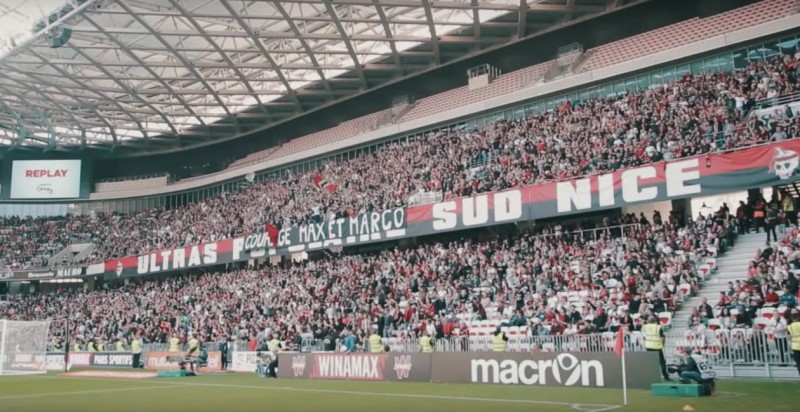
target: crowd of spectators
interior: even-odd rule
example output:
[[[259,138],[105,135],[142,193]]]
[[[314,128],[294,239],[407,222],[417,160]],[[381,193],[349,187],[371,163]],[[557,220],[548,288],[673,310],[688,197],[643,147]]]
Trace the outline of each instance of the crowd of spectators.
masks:
[[[185,274],[158,280],[131,281],[128,285],[107,286],[97,291],[60,290],[56,293],[11,296],[0,310],[1,319],[51,319],[53,339],[64,339],[67,317],[71,342],[113,343],[137,333],[147,342],[164,343],[172,336],[192,333],[208,340],[263,341],[274,335],[294,343],[306,337],[331,342],[348,332],[363,340],[375,325],[383,337],[415,337],[425,331],[438,338],[467,334],[474,320],[504,319],[516,326],[527,326],[531,334],[569,334],[614,331],[622,323],[638,330],[640,317],[671,310],[698,286],[696,263],[727,248],[735,240],[735,218],[726,214],[681,222],[656,215],[651,219],[626,215],[617,226],[596,225],[604,229],[567,228],[560,225],[504,237],[488,237],[422,245],[409,249],[397,248],[367,255],[334,255],[317,260],[204,274]],[[567,299],[567,292],[582,292],[580,300]],[[690,291],[680,291],[683,284],[693,285]]]
[[[796,92],[798,56],[784,55],[750,62],[747,68],[728,73],[687,74],[678,81],[604,98],[564,102],[552,110],[520,118],[500,120],[481,129],[454,129],[431,134],[425,138],[396,145],[358,158],[328,162],[320,170],[257,182],[233,193],[226,193],[173,210],[152,209],[130,214],[95,214],[62,218],[0,219],[0,267],[20,268],[40,266],[77,236],[89,238],[98,249],[86,260],[99,260],[217,239],[262,230],[265,224],[284,227],[301,223],[405,205],[410,197],[423,192],[437,192],[447,198],[558,179],[562,179],[799,136],[800,118],[789,110],[781,109],[764,117],[745,116],[758,101]]]
[[[138,331],[149,342],[165,342],[171,334],[192,331],[210,339],[263,339],[274,333],[290,340],[303,335],[324,339],[352,333],[363,338],[375,324],[383,336],[414,336],[426,330],[437,338],[468,333],[471,320],[501,317],[536,334],[562,334],[613,331],[623,323],[636,330],[641,316],[673,310],[684,296],[679,285],[699,286],[693,262],[734,242],[734,225],[728,211],[684,225],[682,221],[628,217],[625,237],[609,231],[592,240],[565,232],[425,245],[409,250],[394,249],[371,255],[340,255],[316,261],[208,274],[190,274],[79,293],[73,291],[12,297],[0,312],[0,317],[14,319],[54,319],[53,332],[64,334],[67,313],[71,318],[70,339],[110,342]],[[0,218],[0,267],[40,267],[71,242],[90,240],[97,250],[86,259],[95,260],[214,240],[259,230],[266,224],[286,226],[400,206],[414,193],[436,191],[446,198],[630,167],[647,163],[797,137],[800,119],[784,107],[760,118],[744,117],[757,101],[795,92],[797,85],[797,56],[779,56],[735,72],[687,76],[673,83],[603,99],[565,102],[552,111],[499,121],[479,130],[448,130],[355,159],[327,163],[321,170],[264,181],[174,210],[152,209],[128,215],[102,213],[38,219]],[[780,243],[761,250],[751,264],[750,279],[731,284],[715,307],[705,302],[692,318],[693,326],[751,327],[765,308],[796,308],[799,282],[790,269],[800,269],[800,232],[793,228]],[[766,326],[785,334],[781,316],[772,316]],[[586,291],[579,301],[569,300],[563,292]]]
[[[800,293],[798,274],[800,270],[800,233],[793,214],[778,213],[774,223],[760,224],[753,219],[743,219],[740,229],[753,228],[758,233],[759,226],[767,228],[772,227],[780,234],[780,240],[773,242],[767,241],[766,246],[755,251],[755,255],[748,265],[745,278],[727,283],[726,290],[721,291],[716,299],[702,299],[700,305],[693,309],[684,338],[684,345],[700,347],[713,357],[721,356],[721,360],[737,360],[741,362],[760,362],[772,360],[785,364],[789,364],[790,354],[787,327],[792,313],[798,313]],[[764,203],[766,209],[780,209],[781,199],[777,195],[767,202],[762,198],[755,199],[747,204]],[[744,202],[739,210],[746,209]]]
[[[764,248],[757,250],[747,269],[747,278],[728,283],[727,290],[720,292],[718,300],[712,303],[706,299],[694,310],[690,319],[690,327],[701,330],[706,328],[719,329],[750,328],[754,326],[761,328],[772,328],[779,331],[785,331],[786,323],[785,316],[779,316],[788,311],[798,309],[798,301],[800,297],[797,274],[800,270],[800,228],[790,223],[788,215],[778,214],[777,232],[781,232],[781,240],[776,242],[768,242]],[[779,208],[778,195],[765,205],[767,209]],[[764,313],[770,314],[765,318]],[[757,224],[753,228],[758,230]]]
[[[757,326],[762,328],[770,327],[785,331],[785,317],[780,315],[788,311],[798,309],[798,279],[797,274],[800,269],[800,231],[796,227],[791,229],[781,241],[756,251],[756,255],[748,266],[748,278],[728,283],[726,291],[720,292],[719,299],[715,302],[704,301],[693,315],[692,326],[709,325],[716,329],[749,328],[755,326],[757,322],[767,322]],[[771,314],[767,317],[762,317],[765,308]]]

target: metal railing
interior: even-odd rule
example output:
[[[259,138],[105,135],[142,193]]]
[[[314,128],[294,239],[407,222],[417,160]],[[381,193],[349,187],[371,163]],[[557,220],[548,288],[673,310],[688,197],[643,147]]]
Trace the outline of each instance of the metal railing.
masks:
[[[467,76],[469,79],[480,76],[485,75],[489,75],[493,79],[498,77],[502,74],[501,70],[487,63],[485,63],[474,67],[467,70]]]
[[[414,206],[435,203],[439,202],[443,200],[443,192],[439,191],[426,191],[428,192],[416,193],[408,198],[408,206]]]
[[[800,100],[800,92],[796,92],[791,94],[762,99],[757,101],[751,111],[751,113],[757,110],[766,109],[772,107],[796,102]]]
[[[610,332],[601,334],[579,335],[514,336],[509,336],[506,349],[509,352],[609,352],[614,350],[616,342],[616,334]],[[493,350],[491,336],[462,336],[439,339],[434,340],[434,350],[442,352],[489,352]],[[418,339],[404,338],[384,338],[381,343],[392,352],[416,352],[420,350]],[[625,343],[626,351],[644,351],[643,338],[639,331],[626,336]],[[364,350],[369,350],[368,343]]]
[[[326,351],[326,346],[339,346],[337,345],[333,345],[323,339],[307,339],[305,338],[300,341],[299,347],[294,347],[294,344],[283,341],[281,343],[283,347],[289,349],[305,353],[318,352],[322,352]],[[246,341],[237,341],[229,343],[229,347],[231,351],[236,351],[245,352],[250,351],[250,343]],[[256,347],[256,350],[266,350],[266,347]]]
[[[788,339],[777,337],[773,332],[766,330],[746,329],[720,330],[703,333],[688,331],[683,333],[667,332],[664,350],[665,356],[669,362],[690,350],[699,349],[715,365],[734,365],[787,365],[792,363],[792,355]],[[613,331],[600,334],[578,335],[509,336],[507,351],[512,352],[613,352],[616,345],[616,335]],[[492,338],[488,336],[462,336],[436,339],[434,343],[434,350],[442,352],[492,352]],[[420,352],[419,340],[415,338],[383,338],[381,344],[392,352]],[[626,352],[645,352],[644,338],[641,332],[633,332],[625,336],[624,345]],[[364,344],[364,350],[369,351],[369,344]],[[341,342],[337,342],[337,348],[341,348]]]
[[[157,173],[146,174],[130,176],[114,177],[99,178],[95,183],[111,183],[129,181],[141,180],[158,178],[162,177],[166,177],[170,180],[170,173],[166,172],[161,172]]]
[[[594,228],[576,230],[567,228],[557,232],[553,227],[553,233],[540,233],[533,236],[534,239],[538,238],[561,237],[569,237],[574,238],[579,237],[584,240],[597,240],[602,235],[606,235],[618,238],[626,237],[634,230],[640,227],[641,225],[637,223],[631,224],[622,224],[618,225]]]

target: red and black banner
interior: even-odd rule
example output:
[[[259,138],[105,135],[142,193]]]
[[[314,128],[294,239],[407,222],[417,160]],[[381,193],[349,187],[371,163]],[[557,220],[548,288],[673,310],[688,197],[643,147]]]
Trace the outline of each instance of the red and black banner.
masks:
[[[718,194],[790,183],[799,179],[800,154],[800,140],[792,140],[748,149],[732,153],[701,156],[664,162],[566,181],[540,184],[408,208],[407,213],[407,236],[418,236],[497,224],[541,219],[666,200]]]
[[[105,277],[109,279],[150,274],[237,262],[269,256],[284,255],[334,246],[345,246],[433,234],[499,224],[542,219],[666,200],[711,195],[784,184],[800,180],[800,138],[724,154],[707,155],[669,161],[566,181],[533,185],[407,208],[368,213],[354,217],[281,229],[275,241],[275,229],[263,233],[107,261],[105,265]]]

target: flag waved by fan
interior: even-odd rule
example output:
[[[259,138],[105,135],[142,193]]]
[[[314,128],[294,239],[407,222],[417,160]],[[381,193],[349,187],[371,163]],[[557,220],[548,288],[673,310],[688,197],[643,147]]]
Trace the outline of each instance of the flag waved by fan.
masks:
[[[321,189],[327,190],[327,191],[332,193],[336,192],[338,187],[336,183],[325,178],[322,175],[318,174],[313,177],[313,182],[315,186]]]

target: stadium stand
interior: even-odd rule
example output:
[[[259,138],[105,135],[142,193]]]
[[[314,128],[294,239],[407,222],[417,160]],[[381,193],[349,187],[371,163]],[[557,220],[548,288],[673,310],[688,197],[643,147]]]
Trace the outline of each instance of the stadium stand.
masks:
[[[587,50],[577,72],[585,72],[688,44],[798,13],[800,9],[794,1],[766,0],[703,19],[695,18]],[[454,107],[463,106],[510,93],[544,81],[544,75],[555,62],[550,61],[503,74],[486,87],[471,91],[467,85],[452,90],[419,99],[400,120],[407,122],[445,111]],[[275,159],[323,144],[352,137],[365,129],[355,130],[346,122],[339,126],[296,139],[286,145],[257,152],[235,162],[229,167],[234,168]]]
[[[415,336],[427,330],[437,337],[478,336],[489,325],[508,324],[518,334],[552,335],[615,331],[622,321],[637,331],[643,318],[656,313],[667,326],[673,310],[685,297],[678,285],[687,284],[695,291],[702,277],[693,268],[714,258],[731,245],[736,233],[733,216],[720,214],[713,218],[696,220],[692,226],[673,226],[654,217],[654,224],[629,215],[621,219],[624,225],[594,229],[548,227],[544,233],[427,244],[416,248],[388,250],[371,255],[332,256],[324,260],[199,275],[186,275],[136,282],[115,288],[84,293],[65,291],[48,295],[12,296],[0,316],[13,319],[53,318],[55,338],[59,338],[67,316],[72,319],[72,341],[114,342],[135,332],[144,335],[148,342],[164,343],[174,333],[201,332],[207,339],[218,340],[227,336],[246,342],[267,328],[290,341],[308,331],[321,340],[328,335],[338,336],[346,327],[363,339],[377,323],[384,338]]]
[[[169,179],[166,175],[158,177],[107,182],[98,182],[95,186],[95,192],[113,192],[122,191],[145,188],[162,187],[168,186]]]
[[[450,108],[462,106],[516,91],[529,86],[540,80],[553,62],[546,62],[534,66],[518,70],[502,75],[489,85],[483,88],[471,91],[467,85],[455,89],[418,100],[417,104],[404,117],[405,122],[431,115]]]
[[[356,256],[338,255],[315,261],[200,275],[188,274],[121,285],[85,293],[66,290],[48,295],[11,296],[0,317],[12,319],[52,318],[63,323],[67,312],[74,317],[71,339],[109,342],[138,331],[151,342],[165,342],[171,332],[199,331],[209,338],[252,339],[266,328],[290,339],[308,332],[320,339],[352,328],[362,339],[375,322],[385,337],[411,335],[428,330],[439,336],[479,336],[504,323],[512,335],[546,335],[612,331],[625,321],[635,330],[640,319],[654,313],[667,326],[677,305],[697,290],[704,276],[715,267],[716,256],[734,243],[736,224],[731,214],[721,211],[713,218],[659,225],[623,219],[623,233],[606,232],[590,240],[569,235],[541,234],[434,244]],[[798,56],[780,55],[761,61],[753,60],[745,70],[684,77],[674,82],[613,97],[565,102],[553,111],[498,121],[479,130],[448,130],[355,159],[328,163],[319,170],[267,179],[246,187],[173,210],[153,209],[131,214],[97,214],[59,218],[7,218],[0,220],[0,267],[31,268],[51,265],[51,258],[73,242],[91,240],[97,249],[84,260],[90,262],[214,240],[261,230],[266,223],[284,227],[405,205],[415,193],[433,191],[449,198],[596,173],[796,137],[800,134],[800,118],[789,112],[756,117],[747,115],[759,100],[796,94]],[[797,283],[789,268],[796,267],[800,232],[793,228],[781,245],[762,251],[753,264],[752,282],[736,284],[721,299],[719,312],[698,321],[687,333],[695,340],[699,325],[717,333],[730,327],[745,339],[755,330],[773,331],[780,338],[780,314],[797,305]],[[769,0],[706,19],[694,19],[587,51],[581,70],[587,71],[798,12],[794,2]],[[470,91],[467,86],[419,100],[394,121],[418,119],[451,108],[506,94],[542,80],[552,61],[503,75],[487,87]],[[232,168],[290,155],[355,135],[379,126],[387,113],[377,112],[238,160]],[[164,178],[98,184],[101,192],[168,184]],[[738,296],[739,303],[725,302],[725,297]]]
[[[772,95],[792,94],[797,88],[797,76],[793,75],[798,59],[787,55],[750,63],[746,70],[697,76],[688,75],[673,83],[614,97],[564,103],[554,111],[533,114],[521,120],[501,120],[481,130],[451,130],[354,159],[328,163],[320,170],[263,181],[236,193],[227,193],[175,210],[152,209],[129,215],[107,215],[100,213],[82,220],[97,246],[98,258],[120,257],[170,247],[215,240],[238,234],[257,232],[267,223],[281,227],[406,205],[410,196],[420,192],[442,192],[445,199],[540,182],[564,179],[653,162],[742,147],[770,141],[778,124],[768,119],[746,117],[756,100]],[[32,267],[38,256],[53,253],[41,244],[41,250],[31,246],[24,255],[5,255],[0,262],[5,267]],[[799,117],[783,117],[778,119],[786,138],[798,137]],[[11,221],[2,239],[10,245],[27,229],[14,229]],[[21,219],[19,225],[48,225],[47,220]],[[66,244],[66,240],[50,234],[56,244]],[[173,222],[166,229],[160,222]]]
[[[590,55],[580,70],[588,71],[601,67],[609,66],[617,63],[708,38],[733,30],[766,22],[799,12],[797,2],[777,0],[766,0],[703,19],[695,18],[597,47],[586,52]]]
[[[797,275],[800,271],[800,228],[781,225],[777,230],[784,233],[780,241],[755,251],[755,255],[744,270],[744,277],[720,286],[717,299],[703,299],[699,306],[687,308],[691,311],[688,328],[682,328],[684,339],[680,342],[682,346],[709,348],[713,356],[750,363],[772,361],[778,364],[790,364],[788,335],[786,330],[788,314],[798,309],[799,292]],[[763,232],[755,236],[763,242]],[[751,350],[754,345],[759,350]]]

